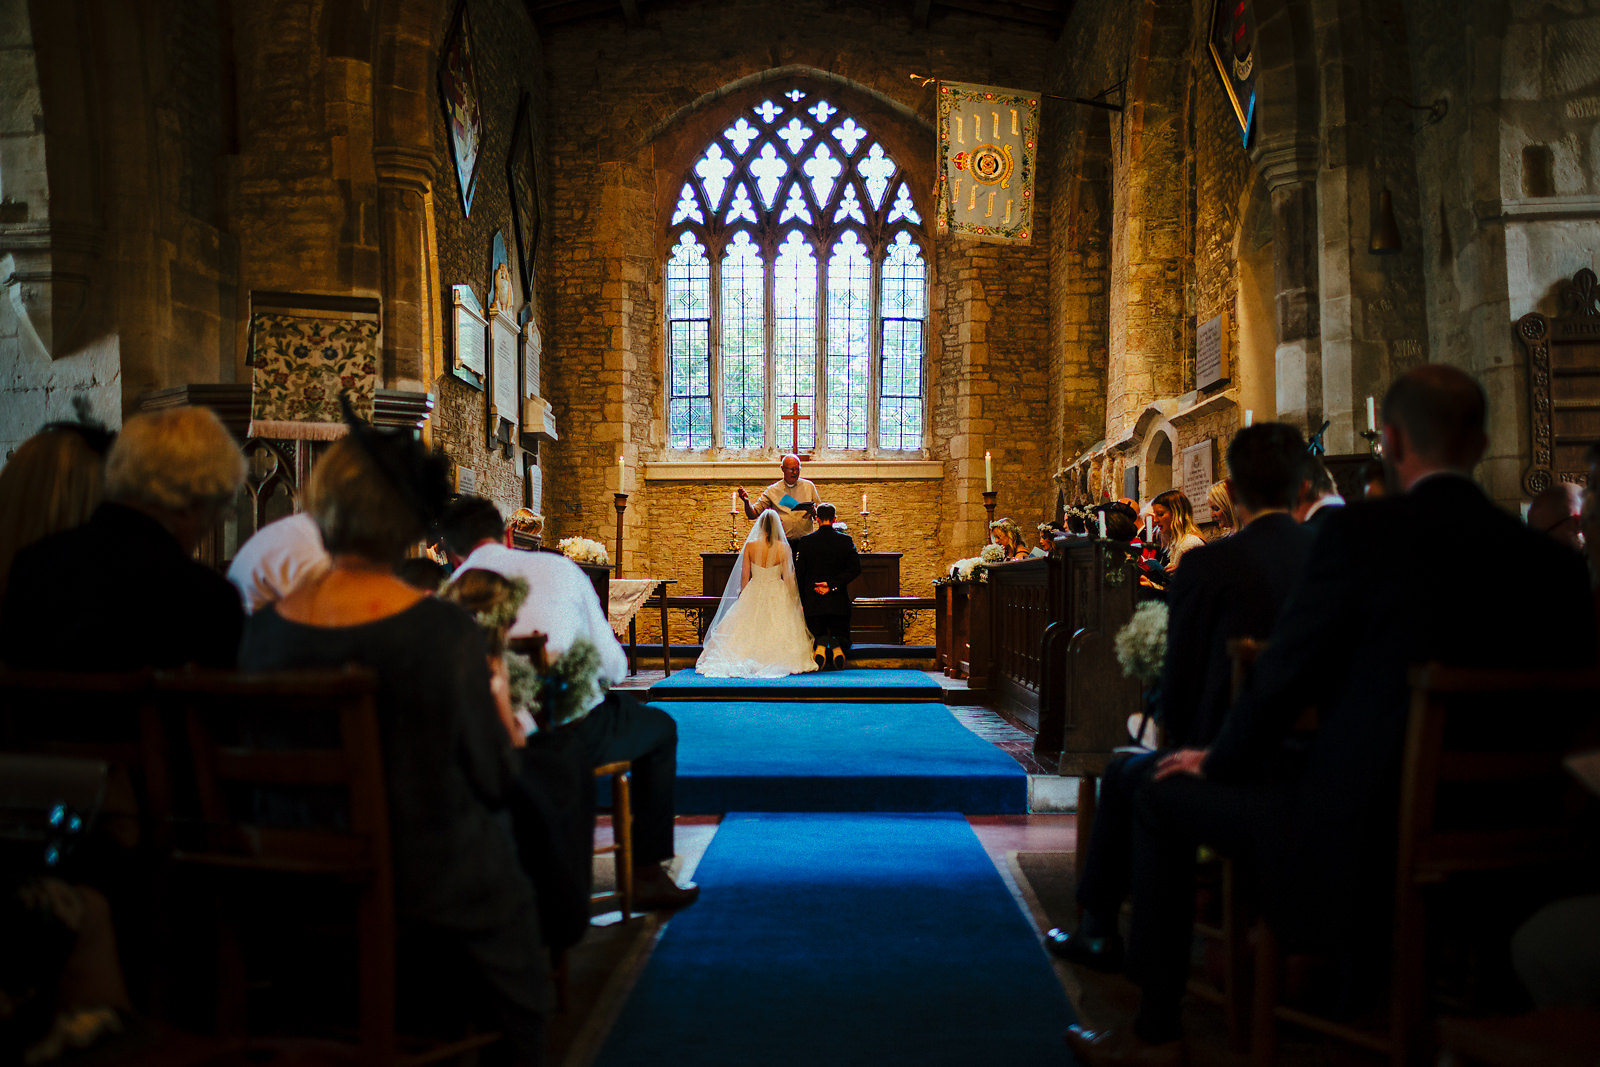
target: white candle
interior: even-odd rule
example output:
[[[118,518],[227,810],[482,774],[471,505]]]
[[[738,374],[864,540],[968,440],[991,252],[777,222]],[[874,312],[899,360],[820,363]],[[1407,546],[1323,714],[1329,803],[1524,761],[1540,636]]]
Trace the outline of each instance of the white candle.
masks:
[[[988,451],[985,452],[985,464],[986,492],[993,492],[992,468],[991,453]]]
[[[1367,423],[1369,432],[1375,432],[1376,428],[1375,407],[1374,397],[1368,396],[1366,399],[1366,405]]]
[[[626,488],[625,479],[626,475],[625,456],[619,453],[618,462],[618,493],[626,493]]]
[[[1248,428],[1253,425],[1253,409],[1246,409],[1244,419],[1244,427]]]
[[[868,508],[867,493],[863,491],[861,506],[861,514],[868,514]]]
[[[1098,512],[1098,531],[1100,539],[1107,539],[1106,517],[1104,510]]]
[[[1147,514],[1145,517],[1144,528],[1144,540],[1148,543],[1151,539],[1151,530],[1152,520],[1151,515]]]
[[[730,506],[730,515],[737,515],[737,505],[738,497],[737,490],[731,491]]]

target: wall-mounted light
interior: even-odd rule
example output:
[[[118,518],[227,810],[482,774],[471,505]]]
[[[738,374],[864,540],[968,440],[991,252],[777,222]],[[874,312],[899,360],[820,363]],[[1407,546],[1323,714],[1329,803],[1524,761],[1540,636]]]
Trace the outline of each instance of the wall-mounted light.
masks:
[[[1394,212],[1391,191],[1386,187],[1380,191],[1377,207],[1373,219],[1368,249],[1370,254],[1383,255],[1399,253],[1403,247],[1401,238]]]

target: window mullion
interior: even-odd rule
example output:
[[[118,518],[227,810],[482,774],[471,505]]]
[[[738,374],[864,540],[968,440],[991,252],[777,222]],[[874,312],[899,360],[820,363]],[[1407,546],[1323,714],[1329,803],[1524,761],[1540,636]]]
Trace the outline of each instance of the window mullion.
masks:
[[[814,395],[813,408],[815,449],[820,455],[828,446],[826,432],[828,408],[827,365],[829,355],[828,280],[829,267],[826,247],[819,247],[817,251],[815,336],[814,349]]]
[[[763,286],[764,296],[763,333],[765,349],[764,354],[766,370],[764,383],[765,393],[763,439],[768,452],[777,446],[776,434],[777,416],[776,406],[775,307],[776,286],[775,279],[777,260],[775,241],[769,238],[763,245]]]
[[[709,256],[709,309],[710,321],[708,325],[709,369],[709,389],[711,408],[711,446],[714,454],[721,449],[725,440],[722,407],[721,322],[722,291],[721,287],[722,265],[720,257],[713,252]],[[715,247],[708,238],[708,251]]]
[[[872,339],[868,355],[868,384],[866,428],[867,436],[867,451],[869,458],[876,458],[880,453],[878,437],[878,415],[880,399],[883,344],[881,305],[882,270],[884,257],[881,252],[874,251],[869,260],[870,266],[869,298],[871,307],[868,337]]]

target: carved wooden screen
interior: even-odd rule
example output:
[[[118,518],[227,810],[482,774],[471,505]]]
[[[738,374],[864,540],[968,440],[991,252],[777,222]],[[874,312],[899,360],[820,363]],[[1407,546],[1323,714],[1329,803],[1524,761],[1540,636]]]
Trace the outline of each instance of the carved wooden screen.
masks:
[[[1517,336],[1527,351],[1531,452],[1531,464],[1524,473],[1523,486],[1531,496],[1558,482],[1586,483],[1587,467],[1584,457],[1587,448],[1600,439],[1600,293],[1595,272],[1585,267],[1560,292],[1558,317],[1529,313],[1517,322]]]

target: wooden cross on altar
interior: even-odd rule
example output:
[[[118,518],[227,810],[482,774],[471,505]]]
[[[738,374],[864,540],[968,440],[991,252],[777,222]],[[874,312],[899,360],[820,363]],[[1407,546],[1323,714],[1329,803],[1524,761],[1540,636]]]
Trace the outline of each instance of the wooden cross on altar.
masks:
[[[800,451],[798,440],[800,421],[810,421],[811,416],[799,413],[798,402],[793,402],[791,413],[778,416],[781,421],[792,421],[793,439],[792,454],[799,455]]]

